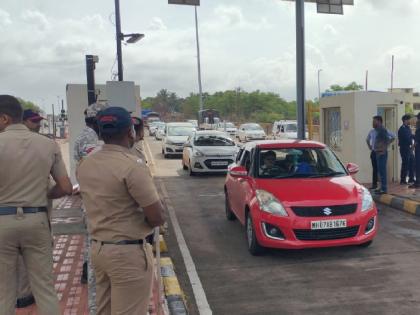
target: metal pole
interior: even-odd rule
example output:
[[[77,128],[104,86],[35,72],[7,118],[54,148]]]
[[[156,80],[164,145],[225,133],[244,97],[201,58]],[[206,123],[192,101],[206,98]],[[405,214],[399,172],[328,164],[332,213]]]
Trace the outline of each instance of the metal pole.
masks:
[[[90,105],[96,102],[95,87],[95,76],[94,78],[95,65],[94,56],[92,55],[86,55],[86,66],[87,84],[88,104],[89,105]]]
[[[366,71],[365,84],[365,89],[367,92],[368,88],[368,70]]]
[[[320,73],[322,70],[323,69],[319,69],[318,72],[318,102],[320,102],[321,95],[320,88]]]
[[[118,70],[118,81],[123,81],[123,73],[122,54],[122,49],[121,45],[122,37],[121,27],[120,10],[119,0],[115,0],[115,7],[116,27],[116,32],[117,50]]]
[[[203,97],[202,90],[201,71],[201,66],[200,51],[199,38],[198,25],[197,6],[195,6],[195,22],[196,34],[197,54],[198,74],[199,95],[199,100],[200,110],[203,110]]]
[[[304,25],[304,0],[296,0],[296,52],[297,68],[296,66],[297,74],[297,112],[298,134],[298,139],[305,139],[305,73],[305,48],[304,44],[305,40]]]
[[[393,88],[394,74],[394,55],[392,55],[392,59],[391,72],[391,93],[393,92]]]
[[[53,137],[55,140],[56,134],[55,119],[55,115],[54,104],[52,104],[52,119],[53,129],[52,127],[53,133]]]

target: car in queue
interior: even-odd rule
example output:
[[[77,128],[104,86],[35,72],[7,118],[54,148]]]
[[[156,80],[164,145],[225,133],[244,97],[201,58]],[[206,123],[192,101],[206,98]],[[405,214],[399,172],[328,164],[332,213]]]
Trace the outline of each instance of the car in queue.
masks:
[[[165,133],[164,137],[162,141],[162,155],[166,158],[173,156],[182,156],[184,144],[193,133],[196,129],[192,124],[184,122],[173,122],[171,123],[167,123],[165,127]]]
[[[182,165],[184,170],[188,170],[191,176],[197,173],[212,173],[225,172],[228,170],[228,166],[234,162],[238,151],[238,148],[233,140],[223,132],[214,130],[204,130],[202,131],[197,131],[192,135],[188,139],[184,146],[183,152]]]
[[[222,122],[217,125],[217,130],[220,131],[224,132],[230,136],[234,138],[236,138],[238,130],[238,128],[231,122]]]
[[[166,123],[159,125],[158,128],[155,133],[155,139],[160,141],[161,140],[164,138],[165,132]]]
[[[197,130],[198,128],[198,120],[197,120],[191,119],[193,120],[187,120],[187,123],[191,123]]]
[[[352,245],[369,246],[377,233],[378,219],[376,206],[368,189],[356,181],[353,177],[359,170],[357,165],[350,163],[344,166],[332,151],[325,145],[314,141],[273,140],[251,142],[245,145],[239,153],[236,162],[230,166],[225,183],[225,211],[228,220],[238,219],[245,227],[247,244],[251,254],[257,255],[263,252],[265,248],[295,249]]]
[[[149,132],[149,136],[154,136],[157,130],[160,125],[165,124],[164,122],[158,121],[153,121],[149,123],[149,128],[148,126]]]
[[[245,123],[247,124],[243,124],[239,127],[238,134],[239,141],[244,142],[252,141],[257,140],[264,140],[266,139],[266,135],[263,129],[259,124],[255,123]]]

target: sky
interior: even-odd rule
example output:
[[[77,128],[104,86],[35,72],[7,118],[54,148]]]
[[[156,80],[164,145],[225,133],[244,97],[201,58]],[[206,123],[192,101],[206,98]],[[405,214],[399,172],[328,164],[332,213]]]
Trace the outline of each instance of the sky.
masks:
[[[86,83],[85,54],[91,54],[100,56],[95,75],[97,84],[115,79],[116,65],[114,0],[77,0],[67,1],[45,0],[0,1],[0,94],[12,94],[34,102],[49,112],[52,105],[65,97],[67,83]],[[317,72],[320,68],[321,91],[333,84],[346,84],[354,80],[364,86],[366,71],[369,71],[368,89],[384,91],[390,87],[391,55],[395,56],[394,87],[411,87],[420,91],[420,43],[418,39],[420,0],[354,0],[355,5],[344,7],[344,15],[317,14],[315,4],[305,4],[306,44],[306,93],[308,100],[318,96]],[[295,15],[294,2],[279,0],[202,0],[198,9],[203,90],[210,93],[239,87],[248,91],[257,90],[275,92],[290,101],[296,98]],[[191,6],[169,5],[167,0],[121,0],[122,31],[126,33],[144,33],[146,37],[137,43],[123,46],[124,79],[141,85],[141,97],[154,96],[160,89],[165,88],[183,97],[198,91],[194,12]]]

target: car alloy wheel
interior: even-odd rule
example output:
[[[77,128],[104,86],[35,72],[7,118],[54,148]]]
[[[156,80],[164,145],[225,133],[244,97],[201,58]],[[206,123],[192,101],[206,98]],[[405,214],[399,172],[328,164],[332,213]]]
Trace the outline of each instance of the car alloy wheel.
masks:
[[[246,231],[247,237],[248,249],[251,254],[251,255],[256,256],[260,255],[264,252],[264,248],[260,245],[259,244],[257,238],[256,240],[255,232],[251,215],[248,211],[248,213],[246,219]]]
[[[233,221],[236,220],[236,216],[235,215],[232,211],[230,205],[227,191],[225,191],[225,209],[226,217],[229,221]]]

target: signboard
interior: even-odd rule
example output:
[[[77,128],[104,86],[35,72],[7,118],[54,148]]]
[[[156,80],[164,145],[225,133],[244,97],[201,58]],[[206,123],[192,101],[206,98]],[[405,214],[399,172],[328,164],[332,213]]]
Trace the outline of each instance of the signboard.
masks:
[[[200,0],[168,0],[168,4],[175,4],[188,5],[199,6],[200,4]]]
[[[305,2],[314,3],[318,4],[317,5],[317,12],[319,13],[332,14],[343,14],[343,5],[354,5],[354,0],[305,0]],[[284,0],[287,1],[296,1],[294,0]]]

